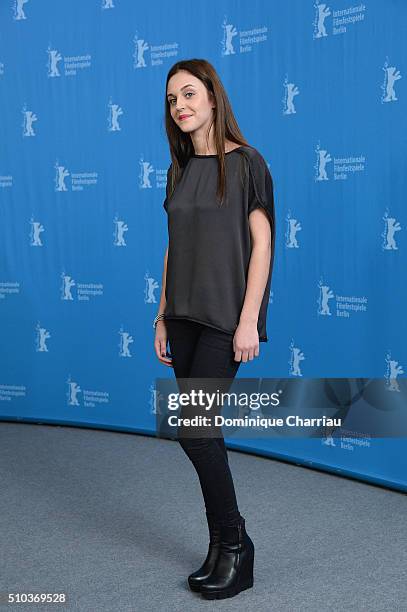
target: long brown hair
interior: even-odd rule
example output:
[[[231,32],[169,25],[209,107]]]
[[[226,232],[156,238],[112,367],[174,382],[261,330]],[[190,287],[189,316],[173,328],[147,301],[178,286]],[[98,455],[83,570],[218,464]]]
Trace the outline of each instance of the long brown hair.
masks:
[[[225,139],[229,140],[239,145],[248,145],[239,128],[226,92],[222,83],[214,67],[207,61],[203,59],[190,59],[175,63],[168,72],[165,93],[165,126],[168,139],[172,162],[171,166],[169,192],[170,198],[180,177],[183,168],[195,152],[190,135],[179,128],[171,116],[169,102],[167,98],[167,90],[169,79],[180,70],[185,70],[202,81],[208,91],[212,92],[215,100],[216,107],[214,111],[214,118],[209,127],[208,134],[211,127],[214,122],[214,137],[218,160],[218,182],[216,194],[222,204],[226,192],[225,151]]]

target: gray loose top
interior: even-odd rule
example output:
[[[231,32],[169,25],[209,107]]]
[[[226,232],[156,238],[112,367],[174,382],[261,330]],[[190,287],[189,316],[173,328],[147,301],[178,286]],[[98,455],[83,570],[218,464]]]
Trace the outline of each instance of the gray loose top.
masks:
[[[216,198],[218,164],[217,155],[194,155],[187,160],[173,194],[169,197],[169,178],[172,166],[168,169],[166,197],[163,205],[167,213],[169,243],[167,265],[164,319],[188,319],[234,334],[238,324],[245,297],[248,270],[252,246],[248,218],[251,211],[260,206],[266,211],[270,223],[272,243],[268,278],[260,308],[257,327],[260,342],[267,342],[266,320],[274,256],[275,236],[275,219],[272,176],[262,155],[252,146],[241,146],[225,154],[226,174],[226,197],[221,207]]]

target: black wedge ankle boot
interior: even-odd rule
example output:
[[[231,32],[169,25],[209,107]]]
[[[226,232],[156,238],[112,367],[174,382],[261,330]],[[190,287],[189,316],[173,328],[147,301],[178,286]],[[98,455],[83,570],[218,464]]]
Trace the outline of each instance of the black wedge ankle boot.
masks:
[[[188,577],[189,588],[194,591],[200,591],[200,586],[203,580],[204,580],[209,576],[213,569],[218,555],[220,544],[220,528],[215,519],[206,513],[210,538],[208,552],[205,561],[199,569]]]
[[[254,544],[246,532],[245,527],[245,519],[242,517],[237,527],[221,527],[220,546],[218,555],[215,566],[211,574],[202,583],[200,587],[201,595],[206,599],[222,599],[235,596],[240,592],[253,586]]]

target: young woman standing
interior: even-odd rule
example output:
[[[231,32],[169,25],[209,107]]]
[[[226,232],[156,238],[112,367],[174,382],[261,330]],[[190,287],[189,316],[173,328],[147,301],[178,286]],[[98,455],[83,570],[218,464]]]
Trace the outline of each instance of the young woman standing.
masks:
[[[275,223],[272,176],[262,155],[247,143],[240,131],[224,88],[213,66],[205,60],[193,59],[177,62],[169,71],[166,82],[165,111],[166,128],[172,162],[168,170],[164,207],[168,216],[169,244],[164,257],[163,283],[158,315],[154,321],[156,354],[161,363],[174,368],[176,379],[201,378],[224,379],[223,393],[241,365],[259,356],[259,342],[267,342],[266,319],[274,255]],[[188,437],[178,428],[178,440],[197,471],[204,499],[210,539],[208,553],[202,566],[188,577],[189,587],[209,600],[233,596],[253,585],[254,545],[245,528],[245,519],[240,515],[223,437]],[[180,417],[189,413],[185,407]],[[170,347],[170,358],[167,353],[167,341]]]

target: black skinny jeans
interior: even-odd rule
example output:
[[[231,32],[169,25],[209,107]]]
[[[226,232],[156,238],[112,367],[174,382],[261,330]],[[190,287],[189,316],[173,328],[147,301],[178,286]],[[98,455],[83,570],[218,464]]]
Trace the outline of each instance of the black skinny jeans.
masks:
[[[227,392],[241,364],[234,360],[233,336],[200,323],[184,319],[167,319],[165,322],[173,365],[176,378],[225,378],[231,381],[215,385],[220,392]],[[221,525],[236,526],[240,518],[232,476],[228,461],[227,451],[221,429],[218,428],[217,437],[182,437],[178,428],[178,441],[196,469],[202,490],[208,521],[213,521]],[[188,410],[182,407],[179,416],[189,416]],[[208,384],[204,391],[213,392],[217,389]]]

